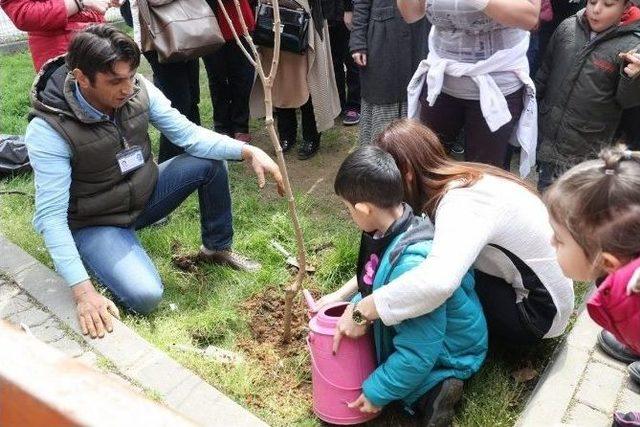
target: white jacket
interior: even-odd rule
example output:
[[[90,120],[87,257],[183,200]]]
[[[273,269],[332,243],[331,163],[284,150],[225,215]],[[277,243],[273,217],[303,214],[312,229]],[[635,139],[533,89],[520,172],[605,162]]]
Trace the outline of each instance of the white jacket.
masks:
[[[529,35],[514,47],[498,51],[486,59],[473,63],[465,63],[440,57],[432,47],[433,30],[429,37],[430,51],[426,60],[421,61],[408,86],[408,118],[419,118],[420,104],[419,99],[426,79],[428,90],[427,102],[433,106],[442,89],[445,74],[457,77],[468,76],[476,83],[479,89],[481,110],[490,130],[494,132],[512,119],[506,100],[490,73],[509,71],[515,73],[524,85],[524,107],[512,140],[521,146],[520,173],[523,177],[528,175],[535,162],[537,139],[537,107],[535,86],[529,75],[529,66],[526,54],[529,44]]]

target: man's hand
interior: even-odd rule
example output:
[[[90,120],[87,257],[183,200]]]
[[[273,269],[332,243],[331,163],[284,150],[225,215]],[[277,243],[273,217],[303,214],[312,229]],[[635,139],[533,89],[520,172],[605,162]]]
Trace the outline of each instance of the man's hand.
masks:
[[[77,313],[82,332],[85,335],[89,334],[93,338],[100,337],[104,337],[105,331],[112,332],[113,328],[111,315],[119,319],[119,311],[113,302],[96,291],[89,279],[74,286],[72,289],[77,307]]]
[[[111,5],[111,1],[109,0],[84,0],[84,4],[87,9],[90,9],[95,11],[101,14],[104,14]]]
[[[333,344],[333,355],[338,352],[340,342],[343,337],[356,338],[364,335],[367,330],[367,325],[359,325],[354,322],[352,316],[354,308],[354,304],[349,304],[346,308],[338,322],[334,335]]]
[[[634,49],[628,52],[623,52],[619,53],[619,56],[625,63],[624,71],[629,78],[636,78],[640,73],[640,54],[637,53],[637,49]]]
[[[362,67],[366,67],[367,63],[367,54],[364,52],[356,52],[352,54],[354,61],[357,65]]]
[[[246,144],[242,147],[242,158],[251,166],[258,178],[258,182],[259,188],[263,188],[265,184],[265,172],[271,174],[277,185],[277,190],[280,196],[284,196],[284,182],[278,166],[266,153],[257,147]]]
[[[357,400],[348,404],[348,407],[354,409],[359,409],[363,413],[375,413],[379,412],[382,408],[374,405],[365,397],[364,393],[362,393]]]
[[[353,31],[353,12],[351,11],[348,11],[344,12],[343,20],[345,25],[349,31]]]

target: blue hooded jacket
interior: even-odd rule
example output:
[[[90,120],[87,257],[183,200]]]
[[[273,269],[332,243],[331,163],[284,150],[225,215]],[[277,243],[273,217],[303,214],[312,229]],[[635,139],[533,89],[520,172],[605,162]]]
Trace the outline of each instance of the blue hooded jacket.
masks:
[[[474,278],[470,272],[464,276],[461,285],[445,303],[435,310],[422,316],[406,320],[395,326],[386,326],[379,320],[375,321],[373,327],[378,367],[363,383],[363,393],[370,402],[377,406],[384,406],[395,400],[403,400],[405,404],[411,405],[422,395],[446,378],[453,377],[465,380],[478,371],[484,361],[488,346],[488,331],[481,304],[474,290]],[[386,250],[377,269],[373,285],[374,291],[423,262],[431,250],[434,226],[427,220],[423,219],[395,239]]]

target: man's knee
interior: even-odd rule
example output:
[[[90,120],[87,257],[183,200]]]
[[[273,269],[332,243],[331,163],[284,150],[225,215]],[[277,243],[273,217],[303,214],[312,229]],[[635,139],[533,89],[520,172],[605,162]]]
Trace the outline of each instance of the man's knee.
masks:
[[[157,307],[162,299],[163,293],[163,285],[159,280],[152,279],[148,280],[136,281],[136,288],[127,296],[127,300],[124,302],[130,310],[143,315],[150,313]]]

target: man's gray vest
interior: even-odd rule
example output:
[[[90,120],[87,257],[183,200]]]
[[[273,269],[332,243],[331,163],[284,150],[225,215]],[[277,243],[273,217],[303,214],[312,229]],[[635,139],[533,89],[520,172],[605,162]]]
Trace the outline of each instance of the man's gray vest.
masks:
[[[149,101],[147,92],[143,84],[136,83],[134,96],[114,113],[115,120],[91,118],[81,107],[74,94],[76,82],[62,58],[49,63],[43,68],[32,87],[30,116],[42,118],[67,141],[72,151],[70,197],[68,213],[68,222],[71,229],[101,225],[130,226],[140,214],[154,191],[158,175],[158,168],[152,157],[150,141],[148,134],[149,114]],[[142,167],[126,175],[121,174],[115,155],[124,148],[124,138],[130,146],[141,146],[145,162]]]

